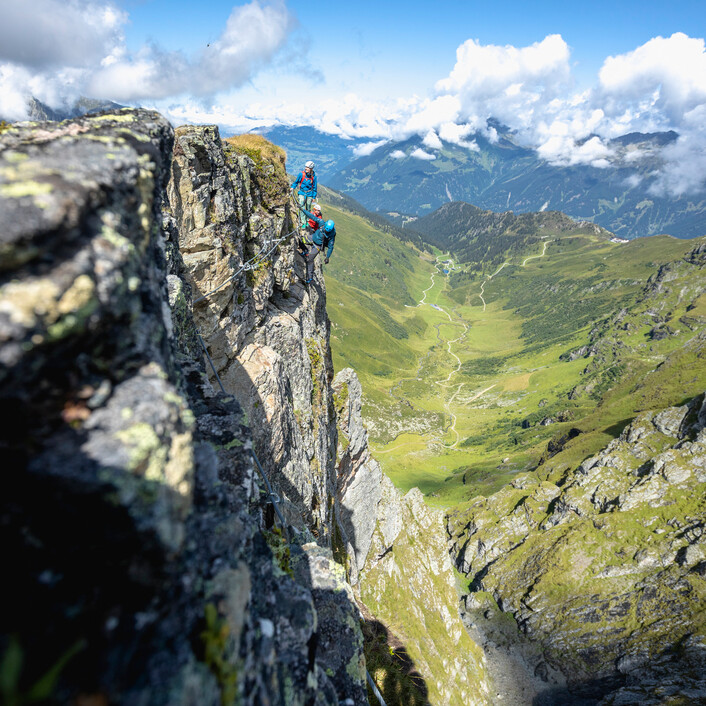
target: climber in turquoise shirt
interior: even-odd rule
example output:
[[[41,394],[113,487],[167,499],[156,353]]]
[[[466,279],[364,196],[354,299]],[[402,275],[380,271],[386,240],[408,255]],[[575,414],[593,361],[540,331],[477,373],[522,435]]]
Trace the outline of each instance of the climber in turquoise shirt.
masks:
[[[294,191],[298,187],[298,198],[299,206],[304,209],[311,210],[312,204],[317,196],[317,178],[314,169],[315,166],[313,161],[307,161],[302,172],[299,175],[291,187]],[[303,218],[300,226],[302,231],[306,230],[306,221]]]
[[[305,245],[305,251],[301,254],[306,258],[307,266],[307,271],[306,284],[313,282],[314,261],[319,252],[327,248],[327,251],[324,262],[328,264],[334,248],[334,243],[336,235],[335,224],[333,220],[325,220],[308,211],[300,207],[305,217],[300,220],[306,223],[306,218],[310,219],[316,226],[311,236],[312,245]]]

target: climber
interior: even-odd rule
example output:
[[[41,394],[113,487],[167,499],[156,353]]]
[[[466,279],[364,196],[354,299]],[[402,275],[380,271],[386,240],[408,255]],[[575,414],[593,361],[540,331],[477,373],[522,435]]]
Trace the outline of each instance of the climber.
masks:
[[[310,210],[313,202],[317,196],[317,178],[314,169],[315,165],[313,161],[307,161],[302,172],[298,176],[294,183],[290,186],[294,190],[298,187],[298,203],[301,208]],[[306,221],[302,219],[301,226],[302,231],[306,230]]]
[[[334,221],[329,219],[325,221],[319,216],[300,207],[305,217],[316,226],[311,236],[311,244],[307,246],[306,252],[302,253],[306,260],[307,269],[306,276],[306,284],[313,282],[314,261],[319,252],[321,252],[327,247],[327,252],[324,260],[324,264],[328,264],[333,251],[336,233]]]
[[[319,227],[319,224],[312,219],[310,217],[307,221],[307,230],[309,234],[313,234]],[[317,218],[322,219],[322,212],[319,203],[313,203],[310,210]]]
[[[311,236],[319,227],[318,223],[309,218],[310,219],[305,219],[306,226],[305,230],[301,231],[301,236],[298,243],[300,254],[305,257],[312,242]],[[323,219],[321,209],[318,203],[312,203],[311,212],[320,219]]]

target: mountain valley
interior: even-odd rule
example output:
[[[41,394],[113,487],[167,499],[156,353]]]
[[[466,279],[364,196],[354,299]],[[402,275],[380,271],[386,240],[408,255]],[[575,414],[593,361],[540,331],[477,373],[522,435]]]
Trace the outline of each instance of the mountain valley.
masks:
[[[701,703],[706,696],[703,679],[706,658],[704,525],[706,505],[703,487],[706,371],[706,239],[680,240],[664,236],[618,242],[594,224],[577,224],[556,213],[528,214],[527,220],[482,212],[466,204],[450,204],[420,221],[434,252],[420,251],[408,243],[395,278],[388,259],[401,246],[387,233],[373,231],[370,223],[329,206],[326,210],[357,236],[338,245],[338,258],[327,270],[330,291],[341,294],[329,301],[334,361],[356,365],[364,390],[364,411],[375,456],[399,488],[421,488],[428,504],[445,509],[452,557],[466,582],[461,585],[463,622],[485,652],[491,678],[511,703],[600,705]],[[349,310],[364,292],[357,318]],[[376,261],[379,280],[369,277]]]
[[[697,395],[706,382],[704,367],[696,364],[703,352],[703,284],[700,264],[688,264],[702,242],[660,237],[615,244],[595,226],[535,231],[517,246],[514,231],[482,233],[477,238],[482,254],[476,261],[459,263],[453,255],[420,251],[331,206],[328,212],[356,237],[342,240],[328,270],[334,361],[357,368],[365,393],[365,414],[376,451],[386,471],[403,488],[418,486],[444,505],[483,489],[496,488],[520,470],[534,467],[547,453],[546,447],[578,427],[582,435],[566,445],[590,454],[612,439],[610,429],[637,412]],[[488,258],[488,249],[500,243],[509,244],[505,250]],[[467,253],[472,241],[461,238],[455,248]]]
[[[8,227],[0,283],[0,404],[11,422],[2,444],[13,481],[3,503],[2,537],[16,571],[0,634],[2,692],[7,701],[90,704],[329,705],[375,703],[377,688],[390,706],[690,704],[706,700],[706,470],[706,239],[660,235],[623,241],[591,219],[576,220],[557,210],[492,211],[442,197],[438,209],[400,210],[392,221],[356,202],[353,195],[321,186],[319,200],[338,232],[330,264],[316,258],[313,282],[306,283],[295,236],[299,225],[282,150],[257,134],[221,139],[217,126],[172,126],[156,112],[124,109],[62,122],[5,125],[0,136],[0,204]],[[330,175],[352,150],[330,142],[324,167]]]

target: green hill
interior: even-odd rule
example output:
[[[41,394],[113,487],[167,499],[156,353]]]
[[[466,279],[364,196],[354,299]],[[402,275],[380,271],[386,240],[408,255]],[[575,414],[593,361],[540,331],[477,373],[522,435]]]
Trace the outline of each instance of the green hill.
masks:
[[[547,225],[522,237],[522,244],[498,252],[499,263],[492,272],[474,270],[451,254],[435,250],[436,259],[352,214],[324,203],[326,215],[333,214],[339,232],[334,257],[326,272],[335,366],[353,365],[359,373],[365,394],[364,412],[377,458],[396,484],[404,489],[417,486],[431,499],[448,506],[500,487],[518,472],[542,466],[548,474],[603,447],[640,411],[682,402],[706,388],[706,368],[703,364],[706,319],[703,268],[703,240],[685,241],[663,236],[621,244],[608,241],[604,234],[561,232],[562,216],[543,213],[556,227],[547,238]]]
[[[570,235],[593,234],[609,238],[613,234],[587,221],[577,222],[562,213],[554,211],[515,214],[510,211],[499,213],[481,209],[463,202],[454,202],[443,205],[435,211],[414,221],[410,227],[424,236],[427,241],[445,251],[451,251],[464,263],[471,263],[485,270],[495,267],[509,257],[528,252],[534,245],[541,247],[544,240]]]

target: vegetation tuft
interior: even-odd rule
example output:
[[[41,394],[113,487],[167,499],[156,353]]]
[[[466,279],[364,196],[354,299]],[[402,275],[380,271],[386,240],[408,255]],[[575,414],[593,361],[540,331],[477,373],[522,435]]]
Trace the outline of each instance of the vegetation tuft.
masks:
[[[235,155],[244,155],[250,158],[254,165],[254,179],[261,193],[263,206],[269,210],[285,204],[289,195],[289,184],[285,170],[286,154],[283,149],[273,144],[260,135],[252,134],[244,134],[227,138],[223,141],[226,158],[232,160]]]
[[[425,682],[416,670],[403,645],[391,635],[381,622],[373,620],[361,623],[364,640],[364,650],[367,669],[388,706],[428,706],[428,694]],[[377,698],[368,683],[368,699],[371,704],[377,704]]]

